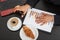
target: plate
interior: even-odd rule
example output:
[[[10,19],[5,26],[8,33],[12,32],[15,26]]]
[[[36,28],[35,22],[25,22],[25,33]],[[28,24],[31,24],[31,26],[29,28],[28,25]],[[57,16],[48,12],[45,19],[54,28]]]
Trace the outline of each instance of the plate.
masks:
[[[37,40],[38,36],[38,30],[37,29],[32,27],[27,27],[30,28],[33,33],[35,37],[35,39],[30,38],[26,36],[23,30],[23,28],[21,29],[19,35],[22,40]]]
[[[38,24],[35,22],[35,18],[30,14],[32,10],[33,11],[36,12],[41,15],[41,12],[47,13],[47,14],[55,16],[53,15],[57,15],[49,12],[48,12],[40,10],[33,8],[31,9],[29,9],[25,18],[23,24],[28,25],[34,27],[43,31],[50,32],[51,32],[53,27],[54,21],[53,22],[49,22],[43,25]]]
[[[20,29],[22,24],[21,19],[17,17],[13,17],[9,19],[7,23],[7,25],[8,29],[12,31],[16,31]],[[11,22],[13,18],[14,19],[16,20],[13,21],[18,20],[18,23],[13,26],[12,26]],[[16,18],[17,19],[15,19],[15,18]]]

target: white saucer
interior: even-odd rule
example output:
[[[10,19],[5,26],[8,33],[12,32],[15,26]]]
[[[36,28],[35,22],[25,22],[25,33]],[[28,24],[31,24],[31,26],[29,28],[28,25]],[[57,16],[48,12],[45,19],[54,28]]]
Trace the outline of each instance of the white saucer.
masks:
[[[22,24],[21,19],[20,19],[17,17],[13,17],[8,20],[7,25],[8,29],[12,31],[16,31],[20,29]],[[16,26],[12,26],[10,23],[11,19],[12,19],[15,18],[18,20],[18,24]]]
[[[23,30],[23,27],[20,31],[19,36],[20,36],[22,40],[37,40],[38,36],[38,30],[36,28],[30,27],[29,27],[32,31],[35,37],[35,39],[30,38],[26,36]]]

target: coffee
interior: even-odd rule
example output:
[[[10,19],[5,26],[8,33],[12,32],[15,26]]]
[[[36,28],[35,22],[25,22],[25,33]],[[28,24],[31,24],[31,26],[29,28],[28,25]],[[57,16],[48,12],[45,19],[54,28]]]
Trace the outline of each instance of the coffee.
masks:
[[[10,23],[13,27],[17,25],[18,23],[18,19],[16,18],[12,18],[14,19],[11,19]]]

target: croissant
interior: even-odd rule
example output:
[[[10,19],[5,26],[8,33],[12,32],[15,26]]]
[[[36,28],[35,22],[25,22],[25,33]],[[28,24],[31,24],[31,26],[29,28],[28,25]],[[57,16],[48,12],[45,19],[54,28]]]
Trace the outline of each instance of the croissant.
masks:
[[[23,31],[25,32],[26,36],[27,36],[33,39],[35,38],[33,32],[31,31],[32,30],[27,27],[28,26],[23,26]]]

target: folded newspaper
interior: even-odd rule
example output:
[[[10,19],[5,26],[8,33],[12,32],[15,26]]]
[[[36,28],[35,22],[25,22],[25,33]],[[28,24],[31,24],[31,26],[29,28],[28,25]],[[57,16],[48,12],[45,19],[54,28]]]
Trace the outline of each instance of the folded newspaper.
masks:
[[[49,12],[43,11],[38,9],[32,8],[31,10],[30,8],[27,12],[27,14],[24,20],[23,24],[29,26],[34,27],[43,31],[45,31],[51,33],[53,27],[54,21],[48,22],[42,25],[40,24],[42,23],[36,23],[35,18],[36,20],[35,16],[36,18],[36,15],[41,16],[44,12],[44,14],[53,15],[51,16],[57,15]],[[40,18],[41,18],[41,17],[40,16]]]

